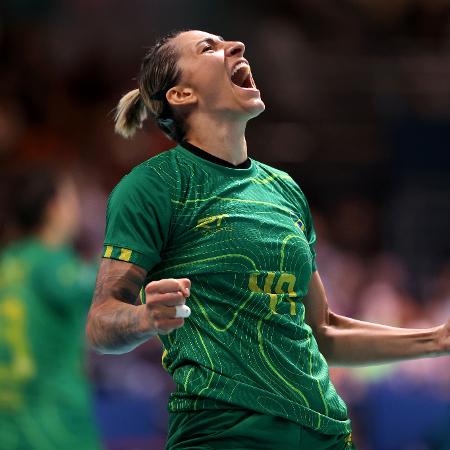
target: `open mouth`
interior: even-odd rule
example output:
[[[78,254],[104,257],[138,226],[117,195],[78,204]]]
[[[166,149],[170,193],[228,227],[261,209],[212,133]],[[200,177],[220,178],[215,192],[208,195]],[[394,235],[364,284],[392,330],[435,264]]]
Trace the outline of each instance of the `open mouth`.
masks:
[[[233,69],[231,76],[231,82],[241,88],[248,89],[256,89],[256,86],[251,74],[250,66],[244,62],[239,62]]]

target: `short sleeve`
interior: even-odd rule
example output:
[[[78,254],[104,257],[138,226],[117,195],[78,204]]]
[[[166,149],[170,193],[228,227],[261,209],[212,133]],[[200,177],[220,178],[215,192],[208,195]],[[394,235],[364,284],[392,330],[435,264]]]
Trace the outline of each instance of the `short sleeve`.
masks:
[[[167,239],[168,231],[170,223],[171,211],[170,199],[167,186],[156,171],[152,168],[147,166],[139,166],[123,178],[111,193],[108,203],[106,217],[106,224],[103,257],[125,261],[138,265],[149,271],[160,261],[160,253]]]

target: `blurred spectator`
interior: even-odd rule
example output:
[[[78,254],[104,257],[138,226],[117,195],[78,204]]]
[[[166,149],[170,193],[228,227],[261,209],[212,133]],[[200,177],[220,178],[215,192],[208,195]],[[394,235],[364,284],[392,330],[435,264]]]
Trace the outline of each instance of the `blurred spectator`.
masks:
[[[84,342],[84,323],[94,284],[95,268],[82,263],[70,247],[80,221],[80,207],[75,185],[69,176],[47,168],[35,166],[20,168],[2,176],[1,207],[3,228],[1,236],[5,245],[0,255],[0,448],[10,450],[99,450],[91,409],[89,390],[83,366]]]

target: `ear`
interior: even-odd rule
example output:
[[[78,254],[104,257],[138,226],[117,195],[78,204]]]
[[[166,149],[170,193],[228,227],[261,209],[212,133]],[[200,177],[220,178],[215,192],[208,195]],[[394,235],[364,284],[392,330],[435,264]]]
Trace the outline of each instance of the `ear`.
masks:
[[[197,98],[192,88],[177,85],[169,89],[166,94],[166,98],[171,106],[183,106],[192,105],[197,103]]]

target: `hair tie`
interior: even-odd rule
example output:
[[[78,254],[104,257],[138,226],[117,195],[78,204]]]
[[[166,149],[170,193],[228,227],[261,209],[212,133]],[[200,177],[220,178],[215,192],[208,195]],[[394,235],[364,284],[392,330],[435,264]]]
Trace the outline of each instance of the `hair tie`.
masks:
[[[174,120],[170,118],[167,118],[163,119],[158,119],[158,123],[168,129],[172,129],[174,125]]]

